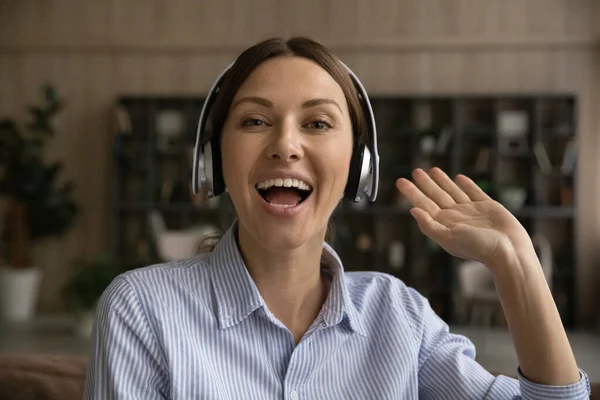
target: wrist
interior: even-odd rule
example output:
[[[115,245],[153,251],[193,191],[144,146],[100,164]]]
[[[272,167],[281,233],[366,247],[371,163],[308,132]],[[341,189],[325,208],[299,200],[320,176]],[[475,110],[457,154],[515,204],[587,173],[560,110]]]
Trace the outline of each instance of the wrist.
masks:
[[[543,278],[543,272],[533,245],[531,241],[522,241],[516,245],[510,241],[507,240],[504,245],[498,246],[498,250],[488,266],[492,273],[497,283],[521,283],[533,277],[539,276],[538,271]]]

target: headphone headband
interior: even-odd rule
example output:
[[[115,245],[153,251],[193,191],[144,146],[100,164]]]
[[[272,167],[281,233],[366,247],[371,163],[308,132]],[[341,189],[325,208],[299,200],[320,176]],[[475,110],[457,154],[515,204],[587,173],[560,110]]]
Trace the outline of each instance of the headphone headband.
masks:
[[[379,182],[379,157],[377,145],[377,135],[375,119],[368,95],[362,83],[350,68],[340,61],[349,74],[356,88],[363,111],[368,131],[366,147],[360,149],[356,161],[354,161],[355,153],[352,161],[361,165],[351,165],[349,181],[355,179],[355,189],[349,197],[356,202],[362,200],[362,193],[365,193],[370,201],[374,202],[377,198]],[[208,197],[212,197],[221,193],[214,178],[220,168],[220,155],[214,154],[215,149],[221,149],[211,141],[218,140],[215,134],[208,144],[204,142],[204,131],[210,109],[219,91],[226,74],[234,64],[234,61],[222,71],[212,85],[204,102],[198,122],[193,159],[192,174],[192,189],[194,194],[198,194],[201,187],[206,186],[208,190]],[[214,159],[219,159],[219,165],[215,165]],[[351,176],[354,172],[358,176]]]
[[[198,194],[202,185],[212,185],[208,180],[205,173],[203,177],[199,172],[201,152],[204,145],[203,140],[204,134],[204,130],[208,117],[208,112],[214,101],[219,90],[224,77],[234,64],[233,62],[222,71],[212,85],[206,98],[201,111],[197,128],[196,139],[193,158],[192,179],[192,188],[194,194]],[[209,187],[209,196],[212,196],[212,187]]]
[[[377,142],[377,132],[375,119],[368,95],[362,83],[352,70],[347,65],[340,61],[341,64],[345,67],[357,88],[359,97],[363,99],[361,103],[363,109],[363,113],[366,120],[368,132],[368,140],[367,147],[371,154],[371,168],[368,186],[364,189],[371,202],[375,201],[378,193],[379,179],[379,158]]]

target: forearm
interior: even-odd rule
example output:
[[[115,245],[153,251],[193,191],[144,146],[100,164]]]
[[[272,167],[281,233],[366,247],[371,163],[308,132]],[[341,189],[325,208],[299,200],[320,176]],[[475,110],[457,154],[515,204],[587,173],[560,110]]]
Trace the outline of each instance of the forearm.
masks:
[[[545,279],[541,266],[533,247],[526,249],[501,257],[493,268],[496,287],[513,341],[522,374],[532,382],[549,385],[565,385],[580,381],[579,371],[559,314],[550,290]]]

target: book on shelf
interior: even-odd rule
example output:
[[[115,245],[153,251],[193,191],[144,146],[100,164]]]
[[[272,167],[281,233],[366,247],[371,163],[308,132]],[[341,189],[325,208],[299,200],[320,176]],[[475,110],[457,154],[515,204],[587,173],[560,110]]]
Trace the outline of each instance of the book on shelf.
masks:
[[[572,175],[576,166],[578,147],[575,139],[571,139],[568,143],[565,150],[561,167],[561,172],[565,175]]]
[[[534,153],[536,160],[541,172],[545,174],[551,174],[553,167],[545,147],[542,142],[537,142],[534,146]]]

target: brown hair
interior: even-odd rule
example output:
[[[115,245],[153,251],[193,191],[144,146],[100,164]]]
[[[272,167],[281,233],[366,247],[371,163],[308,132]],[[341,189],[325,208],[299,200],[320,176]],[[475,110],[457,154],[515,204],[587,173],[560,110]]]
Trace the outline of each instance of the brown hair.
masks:
[[[281,38],[272,38],[262,41],[243,51],[225,75],[218,94],[211,109],[210,119],[212,134],[220,136],[228,116],[233,99],[239,88],[252,72],[260,65],[266,61],[278,57],[302,57],[310,60],[321,66],[340,86],[346,99],[353,130],[354,141],[357,141],[362,138],[364,130],[364,116],[357,91],[350,75],[344,66],[331,51],[319,43],[308,37],[294,37],[286,41]],[[211,252],[218,241],[219,236],[214,235],[203,239],[198,247],[198,252]],[[333,225],[330,220],[327,230],[326,239],[330,244],[333,239]]]
[[[273,38],[265,40],[249,48],[242,52],[224,78],[220,89],[211,110],[211,125],[213,134],[220,135],[229,112],[233,99],[239,88],[252,72],[260,65],[266,61],[278,57],[302,57],[314,61],[327,71],[340,86],[346,98],[355,139],[361,138],[363,131],[363,125],[364,117],[356,89],[348,72],[332,52],[317,42],[307,37],[295,37],[286,41],[280,38]]]

